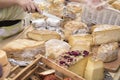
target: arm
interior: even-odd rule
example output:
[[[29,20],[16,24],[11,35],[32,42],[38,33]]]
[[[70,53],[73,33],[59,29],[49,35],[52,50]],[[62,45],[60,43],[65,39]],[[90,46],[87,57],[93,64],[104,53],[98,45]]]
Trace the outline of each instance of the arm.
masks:
[[[0,0],[0,8],[4,8],[9,7],[16,4],[16,0]]]
[[[0,0],[0,8],[4,8],[9,7],[15,5],[17,5],[23,8],[25,10],[23,11],[31,12],[35,12],[36,10],[40,12],[40,11],[37,5],[31,0]]]

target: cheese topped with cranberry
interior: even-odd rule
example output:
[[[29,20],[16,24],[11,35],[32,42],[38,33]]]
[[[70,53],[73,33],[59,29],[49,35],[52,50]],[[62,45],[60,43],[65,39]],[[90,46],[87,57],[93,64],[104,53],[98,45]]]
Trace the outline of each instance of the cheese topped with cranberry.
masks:
[[[59,56],[56,60],[56,61],[59,65],[64,67],[67,68],[74,64],[88,55],[89,55],[89,52],[84,50],[85,51],[76,51],[66,52]]]

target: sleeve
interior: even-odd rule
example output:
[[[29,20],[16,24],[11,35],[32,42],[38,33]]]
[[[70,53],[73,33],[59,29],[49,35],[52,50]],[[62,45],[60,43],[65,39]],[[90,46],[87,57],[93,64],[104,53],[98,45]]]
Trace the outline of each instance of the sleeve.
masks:
[[[0,9],[0,21],[5,20],[11,20],[24,19],[24,18],[26,14],[22,8],[16,5],[8,8]]]

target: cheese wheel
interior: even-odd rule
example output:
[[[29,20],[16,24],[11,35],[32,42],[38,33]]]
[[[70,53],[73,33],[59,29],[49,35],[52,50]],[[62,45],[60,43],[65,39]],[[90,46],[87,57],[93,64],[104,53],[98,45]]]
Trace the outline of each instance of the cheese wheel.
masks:
[[[7,56],[5,51],[0,50],[0,63],[3,67],[4,66],[9,63],[8,62]]]
[[[92,27],[92,31],[93,41],[94,45],[98,45],[106,43],[115,42],[116,40],[116,42],[120,41],[120,34],[119,36],[120,32],[120,26],[110,25],[96,25]]]
[[[33,30],[27,33],[28,38],[39,41],[47,41],[51,39],[61,39],[61,37],[57,32],[48,30]]]

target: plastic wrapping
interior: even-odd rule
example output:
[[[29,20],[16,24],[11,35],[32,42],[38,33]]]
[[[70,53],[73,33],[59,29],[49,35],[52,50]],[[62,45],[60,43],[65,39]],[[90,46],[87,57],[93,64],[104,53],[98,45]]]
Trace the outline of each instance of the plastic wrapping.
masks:
[[[71,46],[67,43],[63,41],[55,39],[52,39],[48,41],[45,43],[45,48],[46,52],[45,56],[55,59],[56,58],[63,53],[69,51]]]
[[[59,27],[61,26],[61,22],[63,21],[57,19],[51,18],[47,18],[47,20],[46,21],[48,26]]]
[[[44,27],[48,26],[47,25],[46,21],[44,20],[46,19],[35,19],[37,20],[33,20],[32,23],[33,24],[35,28]]]

